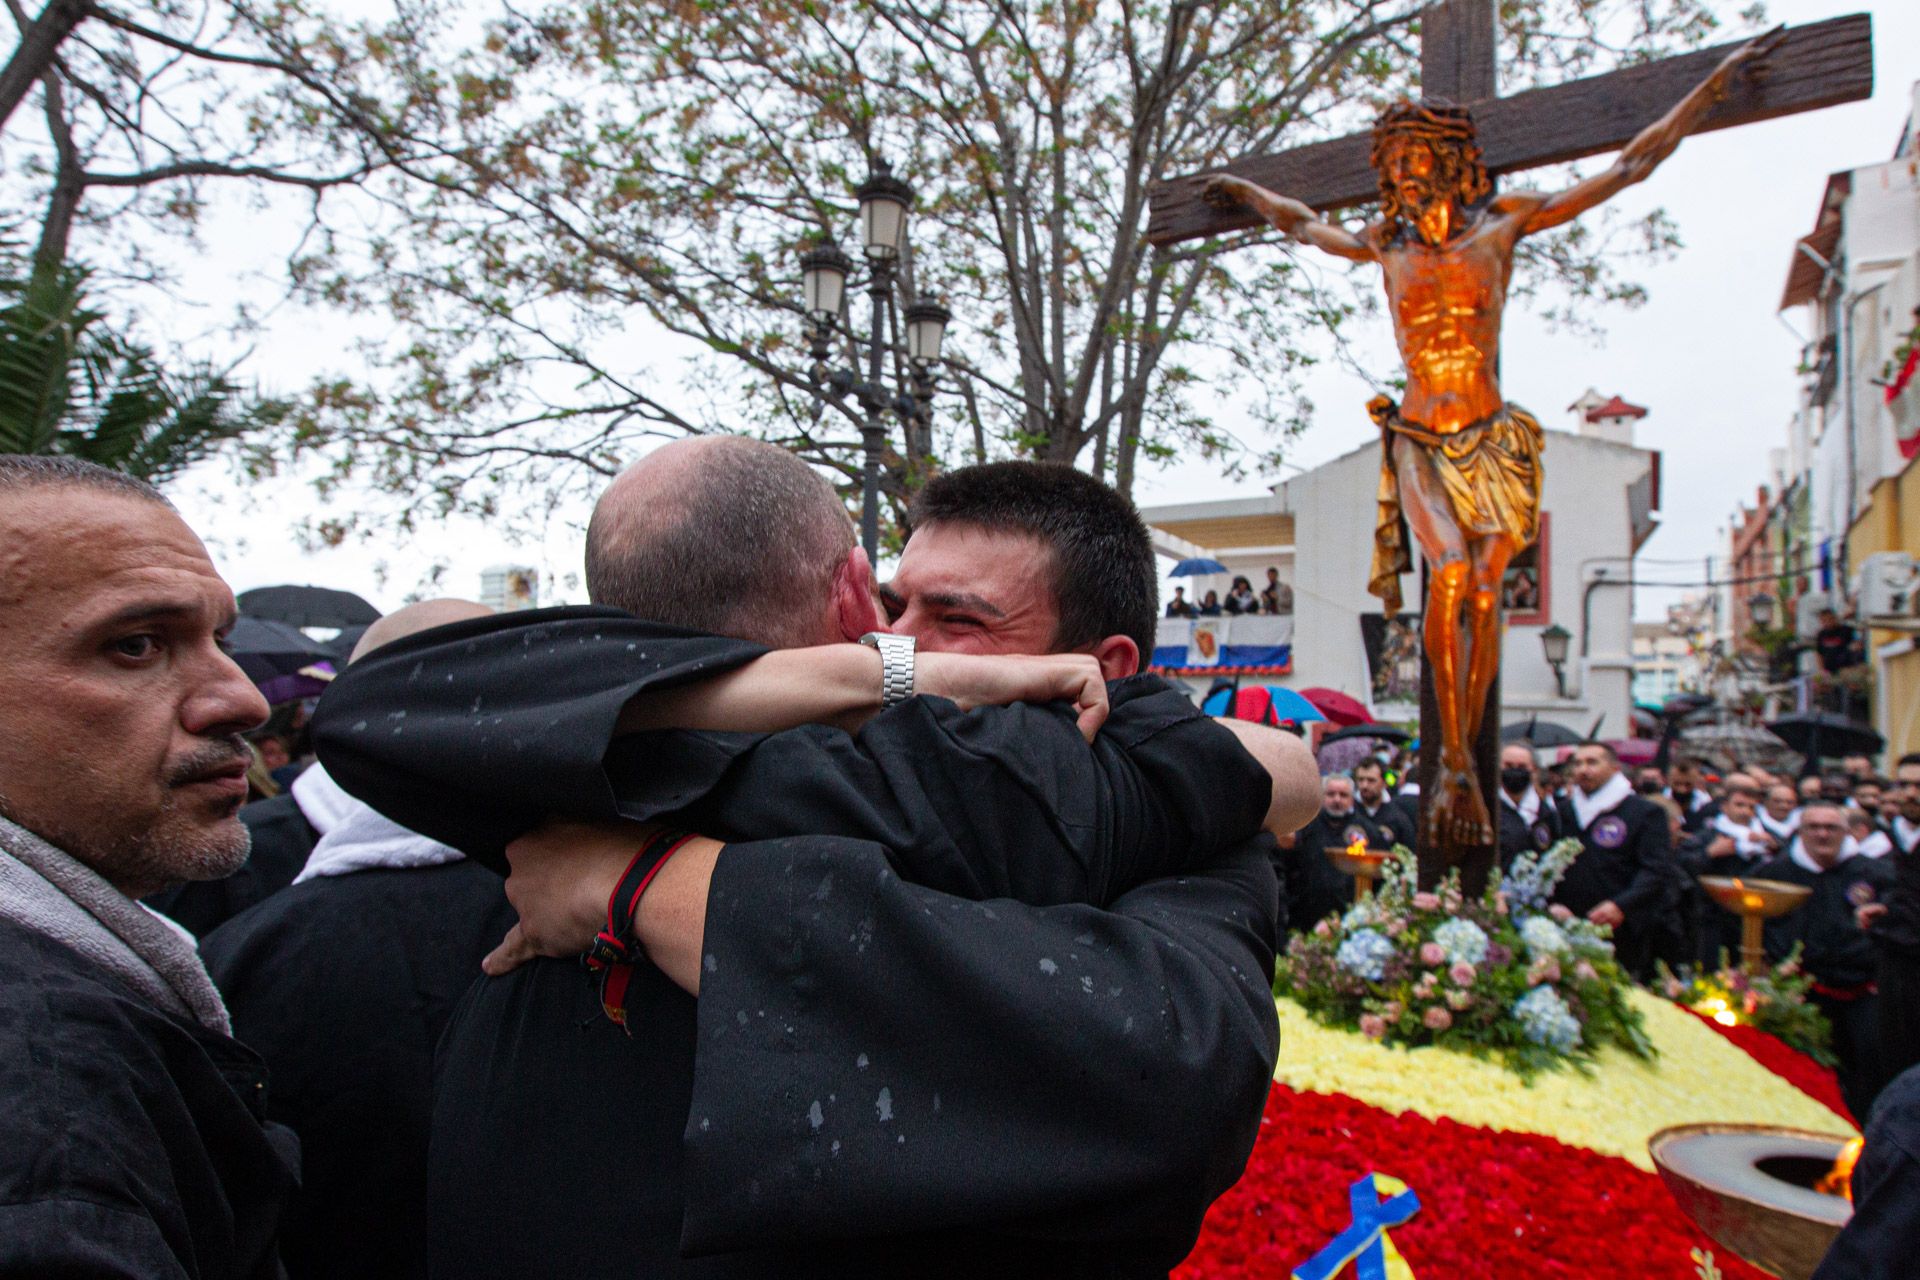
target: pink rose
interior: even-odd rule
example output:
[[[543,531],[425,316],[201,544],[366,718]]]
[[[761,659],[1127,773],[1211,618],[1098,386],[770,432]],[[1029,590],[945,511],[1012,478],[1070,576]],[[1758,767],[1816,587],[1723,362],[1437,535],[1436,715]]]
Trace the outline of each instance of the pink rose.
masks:
[[[1572,910],[1561,904],[1552,904],[1548,910],[1550,916],[1557,921],[1565,922],[1573,918]]]
[[[1456,985],[1463,987],[1470,986],[1477,975],[1473,965],[1464,961],[1460,961],[1453,964],[1449,971],[1449,976]]]
[[[1448,1007],[1455,1011],[1464,1011],[1472,1005],[1474,999],[1471,992],[1459,989],[1447,991],[1444,998]]]
[[[1452,1024],[1452,1014],[1445,1008],[1438,1006],[1432,1006],[1427,1009],[1423,1015],[1422,1021],[1427,1028],[1436,1032],[1448,1029]]]
[[[1437,911],[1440,907],[1440,900],[1438,896],[1430,892],[1417,892],[1413,898],[1413,905],[1417,910],[1426,911]]]
[[[1429,973],[1422,976],[1415,984],[1413,988],[1413,994],[1416,999],[1425,999],[1430,996],[1434,988],[1437,978],[1435,974]]]
[[[1444,948],[1436,942],[1429,941],[1420,946],[1419,957],[1422,962],[1429,966],[1438,966],[1446,960],[1446,953]]]
[[[1557,960],[1549,956],[1536,961],[1529,970],[1528,979],[1530,985],[1537,985],[1543,982],[1557,982],[1561,977],[1561,971]]]
[[[1387,1024],[1384,1018],[1375,1014],[1363,1014],[1359,1020],[1359,1025],[1362,1035],[1371,1040],[1379,1040],[1384,1036]]]
[[[1498,914],[1504,916],[1508,914],[1510,909],[1508,900],[1506,895],[1502,892],[1495,895],[1495,909]]]
[[[1397,937],[1404,933],[1407,927],[1406,922],[1397,918],[1388,922],[1386,932],[1389,937]]]
[[[1383,1006],[1382,1015],[1389,1022],[1397,1021],[1404,1013],[1404,1005],[1398,1001],[1389,1001]]]
[[[1574,975],[1577,980],[1584,982],[1594,981],[1597,977],[1597,972],[1589,962],[1583,959],[1577,962],[1574,969]],[[1680,984],[1676,981],[1671,984],[1672,989],[1670,998],[1678,999],[1681,992]]]
[[[1329,921],[1323,919],[1314,926],[1314,933],[1320,937],[1325,938],[1331,936],[1331,927]]]

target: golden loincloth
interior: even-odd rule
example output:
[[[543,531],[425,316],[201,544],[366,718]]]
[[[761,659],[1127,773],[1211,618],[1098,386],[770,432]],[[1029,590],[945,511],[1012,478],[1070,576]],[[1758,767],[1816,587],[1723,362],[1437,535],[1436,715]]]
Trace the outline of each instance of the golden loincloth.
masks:
[[[1448,499],[1450,514],[1466,540],[1502,534],[1513,540],[1516,552],[1533,543],[1538,534],[1542,429],[1532,414],[1513,403],[1454,434],[1438,434],[1401,418],[1398,405],[1385,396],[1375,396],[1367,410],[1381,428],[1383,449],[1374,550],[1368,591],[1382,599],[1385,614],[1390,618],[1403,606],[1398,576],[1412,569],[1411,549],[1392,452],[1394,435],[1430,454]]]

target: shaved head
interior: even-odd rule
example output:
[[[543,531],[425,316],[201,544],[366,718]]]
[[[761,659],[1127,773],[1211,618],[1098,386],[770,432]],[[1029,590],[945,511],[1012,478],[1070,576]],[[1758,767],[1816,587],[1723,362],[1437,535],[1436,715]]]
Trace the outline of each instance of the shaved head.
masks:
[[[384,616],[370,625],[356,644],[349,661],[356,661],[378,648],[417,633],[458,622],[491,616],[495,610],[476,602],[453,598],[439,598],[411,604]]]
[[[650,453],[618,476],[597,504],[587,535],[586,578],[590,599],[653,621],[785,647],[842,639],[824,628],[837,574],[855,547],[852,525],[836,493],[816,471],[784,449],[745,437],[715,436],[675,442]]]

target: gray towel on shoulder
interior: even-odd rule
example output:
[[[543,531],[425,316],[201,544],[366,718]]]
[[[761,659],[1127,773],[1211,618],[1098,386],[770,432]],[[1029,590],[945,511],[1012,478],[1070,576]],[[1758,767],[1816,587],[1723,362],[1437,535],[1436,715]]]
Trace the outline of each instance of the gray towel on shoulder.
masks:
[[[102,967],[155,1006],[225,1035],[232,1034],[227,1011],[187,934],[115,888],[90,867],[17,824],[0,817],[0,916],[62,943]]]

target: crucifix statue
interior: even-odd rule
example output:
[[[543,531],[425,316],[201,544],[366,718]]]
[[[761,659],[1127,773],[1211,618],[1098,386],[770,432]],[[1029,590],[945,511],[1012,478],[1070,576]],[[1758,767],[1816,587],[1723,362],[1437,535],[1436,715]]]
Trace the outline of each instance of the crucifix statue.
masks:
[[[1148,235],[1162,242],[1191,236],[1193,192],[1217,214],[1269,223],[1299,242],[1348,260],[1379,264],[1407,377],[1401,403],[1377,395],[1367,408],[1384,435],[1371,589],[1390,615],[1401,607],[1399,576],[1413,567],[1406,532],[1410,525],[1429,573],[1422,631],[1435,723],[1423,712],[1422,738],[1438,747],[1421,779],[1422,882],[1460,865],[1473,892],[1490,869],[1495,838],[1490,771],[1475,758],[1489,754],[1501,642],[1500,591],[1508,560],[1533,542],[1539,526],[1542,431],[1532,414],[1504,400],[1498,382],[1502,315],[1516,247],[1525,236],[1566,223],[1645,177],[1744,87],[1751,118],[1807,107],[1751,101],[1766,90],[1748,70],[1766,63],[1789,43],[1783,28],[1718,54],[1673,105],[1629,134],[1612,167],[1561,192],[1495,191],[1472,110],[1440,99],[1432,82],[1425,101],[1398,100],[1380,115],[1365,150],[1380,216],[1356,231],[1316,214],[1354,199],[1303,200],[1233,171],[1186,179],[1185,209],[1158,209]],[[1493,8],[1490,0],[1449,0],[1429,11],[1424,79],[1492,99]],[[1547,147],[1545,155],[1508,157],[1509,170],[1568,156]],[[1536,93],[1591,92],[1604,78]],[[1803,42],[1790,71],[1800,71],[1808,46]],[[1502,121],[1509,150],[1514,117]],[[1352,147],[1346,139],[1320,148]]]

